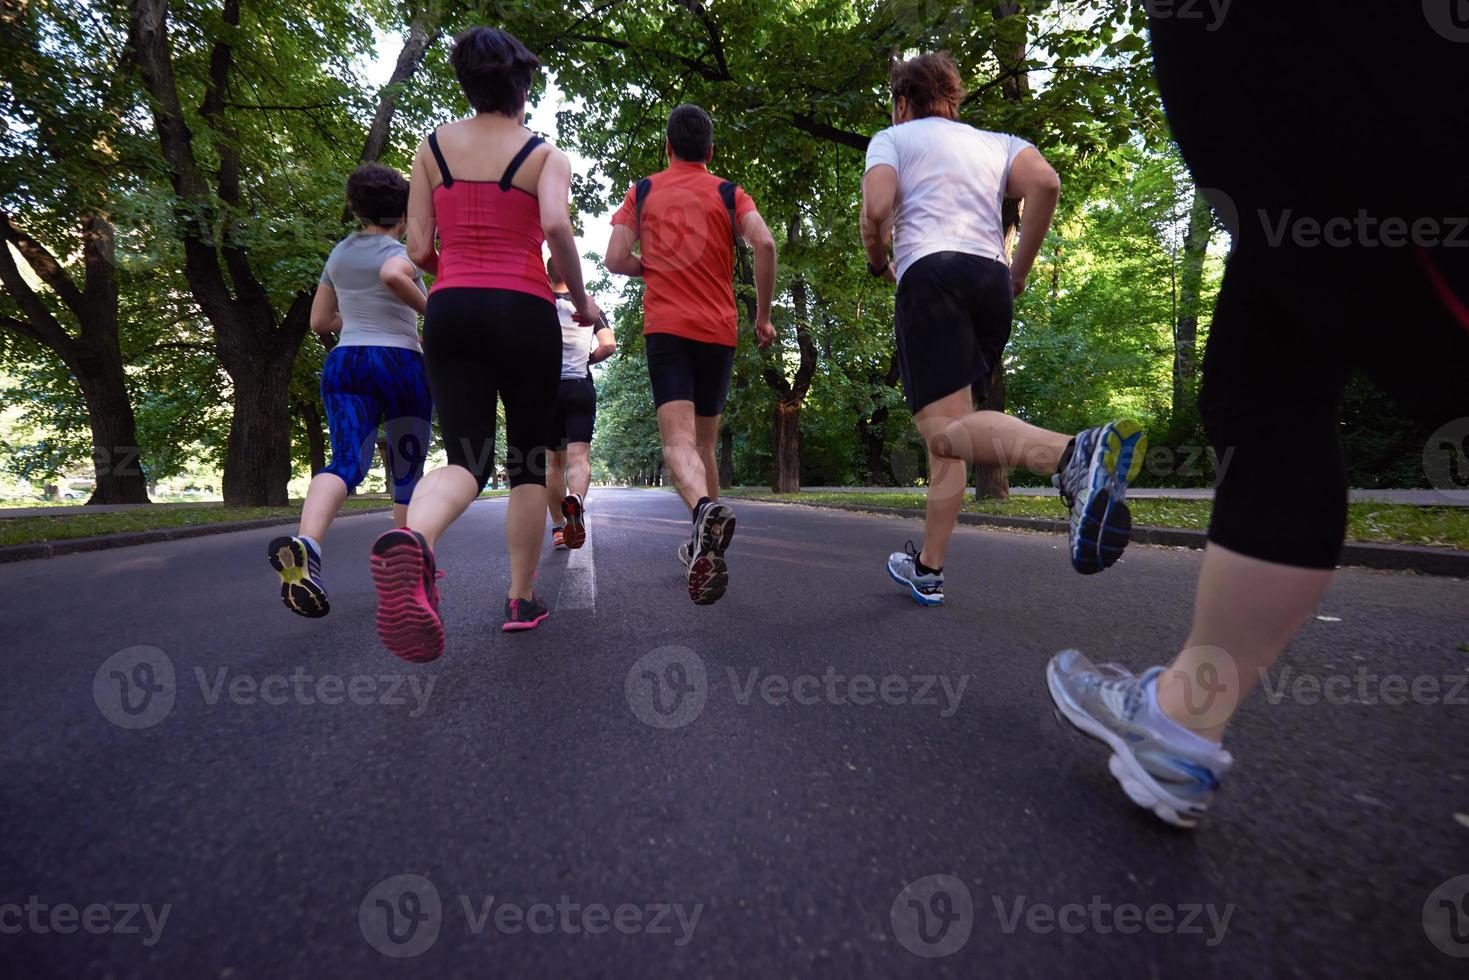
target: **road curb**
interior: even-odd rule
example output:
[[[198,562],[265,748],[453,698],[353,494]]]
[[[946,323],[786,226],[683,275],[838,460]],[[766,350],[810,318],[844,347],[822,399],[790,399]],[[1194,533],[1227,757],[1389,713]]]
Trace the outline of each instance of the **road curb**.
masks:
[[[40,542],[0,547],[0,563],[8,563],[176,540],[182,540],[216,534],[299,523],[299,515],[210,524],[188,525],[44,542]],[[337,519],[359,516],[389,514],[393,509],[389,506],[384,508],[356,509],[339,514]]]
[[[1340,564],[1345,567],[1361,567],[1380,570],[1407,571],[1436,576],[1469,578],[1469,550],[1407,545],[1349,542],[1343,546]],[[1207,541],[1207,534],[1201,530],[1139,526],[1132,529],[1132,543],[1145,545],[1188,548],[1202,551]],[[736,499],[759,503],[782,504],[918,519],[923,519],[924,512],[918,509],[885,507],[872,505],[814,502],[725,494],[726,499]],[[967,513],[958,515],[959,523],[974,526],[988,526],[1051,533],[1068,533],[1067,521]]]

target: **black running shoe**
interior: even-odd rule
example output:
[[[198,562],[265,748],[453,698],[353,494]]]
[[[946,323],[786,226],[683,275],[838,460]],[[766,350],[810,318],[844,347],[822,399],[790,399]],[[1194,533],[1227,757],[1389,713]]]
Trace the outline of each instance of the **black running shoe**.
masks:
[[[505,607],[505,622],[502,628],[504,632],[524,631],[534,629],[549,615],[549,608],[533,593],[529,599],[507,599]]]
[[[716,502],[706,505],[695,524],[692,540],[692,556],[688,566],[687,581],[690,598],[697,604],[706,605],[715,603],[724,595],[728,585],[728,570],[724,555],[731,542],[735,530],[736,518],[731,508],[721,503]]]
[[[299,615],[310,618],[320,618],[329,614],[330,606],[322,580],[320,557],[307,541],[300,537],[282,536],[272,540],[268,547],[268,560],[281,579],[280,596],[286,607]]]

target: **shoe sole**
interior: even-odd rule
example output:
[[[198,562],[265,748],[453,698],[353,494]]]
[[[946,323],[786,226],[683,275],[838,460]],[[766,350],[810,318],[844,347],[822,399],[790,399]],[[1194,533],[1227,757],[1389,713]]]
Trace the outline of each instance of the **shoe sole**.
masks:
[[[536,627],[549,616],[549,610],[547,610],[533,620],[527,621],[506,621],[502,627],[502,632],[517,632],[530,630]]]
[[[330,613],[330,604],[325,592],[319,584],[310,577],[308,558],[304,543],[293,537],[278,537],[270,542],[268,549],[268,558],[272,567],[281,578],[281,599],[288,609],[306,618],[322,618]]]
[[[568,495],[562,502],[562,509],[567,522],[563,529],[563,540],[565,548],[574,550],[581,548],[585,540],[586,534],[583,508],[574,496]]]
[[[1138,761],[1125,741],[1072,702],[1060,683],[1053,664],[1047,664],[1047,686],[1054,705],[1066,720],[1079,731],[1107,745],[1113,753],[1107,766],[1132,803],[1151,811],[1166,824],[1183,829],[1194,829],[1206,808],[1181,800],[1166,791]]]
[[[937,597],[920,592],[912,582],[902,577],[892,570],[891,566],[887,566],[887,571],[891,579],[897,583],[908,588],[914,602],[925,607],[936,607],[944,604],[944,599],[941,595]]]
[[[718,601],[727,591],[729,576],[724,554],[731,542],[735,531],[736,519],[731,509],[723,504],[710,504],[710,510],[718,508],[718,512],[707,513],[702,525],[698,551],[688,567],[688,593],[695,604],[710,605]]]
[[[1145,458],[1148,440],[1140,425],[1131,419],[1108,425],[1102,435],[1103,449],[1100,467],[1095,465],[1089,475],[1091,490],[1081,519],[1072,540],[1071,557],[1073,566],[1080,574],[1095,574],[1110,567],[1119,560],[1130,540],[1132,525],[1130,510],[1125,501],[1127,488],[1140,472]]]
[[[443,654],[444,632],[442,622],[428,600],[424,585],[424,553],[416,540],[402,533],[388,532],[374,542],[371,558],[371,571],[378,595],[376,626],[378,636],[385,648],[399,658],[412,663],[424,663],[436,660]]]

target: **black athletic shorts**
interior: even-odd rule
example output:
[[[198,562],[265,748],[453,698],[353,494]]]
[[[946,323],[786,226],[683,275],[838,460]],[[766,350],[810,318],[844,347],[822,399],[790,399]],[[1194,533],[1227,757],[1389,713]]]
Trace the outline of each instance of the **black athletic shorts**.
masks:
[[[557,395],[553,429],[556,451],[565,451],[569,443],[588,443],[592,442],[596,405],[596,390],[591,377],[561,379]]]
[[[693,401],[696,416],[711,417],[722,415],[731,378],[735,347],[697,341],[667,333],[652,333],[645,336],[647,361],[655,407],[674,401]]]
[[[928,255],[911,264],[901,277],[897,291],[895,329],[897,351],[905,398],[913,412],[989,376],[1011,334],[1013,294],[1008,266],[1000,262],[968,253],[948,251]]]
[[[1449,3],[1383,5],[1374,17],[1347,17],[1337,0],[1237,4],[1220,24],[1158,14],[1150,22],[1156,72],[1170,127],[1198,186],[1205,189],[1220,218],[1236,232],[1202,361],[1201,419],[1220,462],[1209,540],[1252,559],[1298,567],[1330,570],[1338,561],[1348,516],[1348,482],[1341,445],[1340,400],[1351,373],[1360,368],[1430,433],[1419,471],[1442,488],[1461,456],[1469,404],[1469,170],[1457,163],[1469,114],[1463,91],[1466,31],[1452,24]],[[1381,79],[1411,79],[1411,95]],[[1360,139],[1362,133],[1392,133],[1391,139]]]

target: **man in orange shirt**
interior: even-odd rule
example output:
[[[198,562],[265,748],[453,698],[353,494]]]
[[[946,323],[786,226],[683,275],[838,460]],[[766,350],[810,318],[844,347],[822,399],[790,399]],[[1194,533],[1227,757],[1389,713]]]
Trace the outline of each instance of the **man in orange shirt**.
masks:
[[[633,185],[612,220],[613,230],[604,265],[613,273],[645,278],[644,329],[649,372],[665,460],[695,523],[690,543],[680,546],[680,559],[686,566],[689,596],[697,604],[716,602],[727,589],[728,573],[724,555],[736,527],[732,508],[717,501],[719,486],[714,446],[728,390],[737,338],[738,316],[732,286],[737,237],[753,246],[757,305],[755,327],[758,346],[763,350],[775,339],[770,313],[776,274],[776,247],[772,236],[751,198],[741,188],[710,173],[707,165],[713,154],[713,123],[698,106],[684,104],[670,114],[665,148],[670,167]]]

